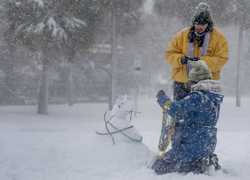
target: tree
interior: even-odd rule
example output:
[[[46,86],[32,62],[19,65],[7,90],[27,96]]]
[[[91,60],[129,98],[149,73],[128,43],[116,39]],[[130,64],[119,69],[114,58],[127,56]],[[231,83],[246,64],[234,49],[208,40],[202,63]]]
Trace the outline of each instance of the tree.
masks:
[[[145,0],[139,0],[135,1],[131,0],[105,0],[100,2],[101,11],[104,15],[104,21],[109,22],[110,28],[103,34],[109,34],[111,31],[111,34],[105,38],[110,38],[103,40],[108,42],[111,46],[110,62],[111,66],[111,84],[109,100],[109,108],[112,109],[112,104],[114,100],[118,94],[117,89],[118,84],[117,79],[118,74],[117,70],[118,62],[118,46],[121,45],[120,38],[122,37],[126,37],[126,35],[135,33],[141,25],[141,13],[140,8]]]
[[[240,107],[241,103],[241,94],[240,87],[241,89],[240,78],[241,58],[244,57],[243,50],[242,52],[243,47],[244,31],[250,28],[250,16],[248,12],[249,12],[250,8],[250,2],[246,0],[235,0],[234,2],[235,10],[233,16],[234,14],[235,20],[235,24],[239,27],[238,32],[238,38],[237,57],[236,78],[236,106],[239,107]]]
[[[39,92],[38,109],[38,113],[43,114],[48,114],[48,96],[49,78],[48,76],[49,66],[56,58],[59,52],[67,56],[71,63],[76,52],[81,48],[88,48],[93,42],[93,28],[95,24],[95,16],[98,10],[94,3],[97,1],[87,0],[83,1],[75,0],[12,0],[5,3],[5,16],[8,23],[8,28],[7,33],[16,44],[26,47],[32,51],[40,54],[40,60],[42,64],[42,79]]]

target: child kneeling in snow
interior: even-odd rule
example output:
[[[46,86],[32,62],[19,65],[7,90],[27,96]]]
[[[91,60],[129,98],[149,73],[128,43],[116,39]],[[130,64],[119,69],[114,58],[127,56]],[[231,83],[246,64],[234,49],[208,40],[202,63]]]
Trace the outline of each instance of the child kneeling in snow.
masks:
[[[192,68],[188,74],[191,91],[186,97],[181,100],[172,102],[162,89],[157,95],[159,105],[164,109],[164,113],[170,115],[175,122],[175,132],[172,139],[172,148],[167,152],[164,155],[161,159],[156,160],[152,167],[157,174],[162,174],[174,172],[179,172],[186,173],[190,172],[197,173],[205,173],[208,167],[213,165],[216,170],[221,168],[219,167],[217,155],[213,154],[216,146],[217,138],[217,130],[216,125],[219,117],[220,105],[223,99],[223,95],[220,94],[221,90],[219,82],[211,79],[211,74],[205,62],[200,60],[196,62],[190,62]]]

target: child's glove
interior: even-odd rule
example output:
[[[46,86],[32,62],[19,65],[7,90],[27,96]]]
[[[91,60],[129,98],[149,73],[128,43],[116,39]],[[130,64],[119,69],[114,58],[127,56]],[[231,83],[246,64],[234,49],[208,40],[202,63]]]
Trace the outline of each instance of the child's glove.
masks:
[[[156,96],[158,104],[164,109],[168,109],[170,106],[172,102],[170,98],[167,96],[163,90],[160,90],[157,94]]]

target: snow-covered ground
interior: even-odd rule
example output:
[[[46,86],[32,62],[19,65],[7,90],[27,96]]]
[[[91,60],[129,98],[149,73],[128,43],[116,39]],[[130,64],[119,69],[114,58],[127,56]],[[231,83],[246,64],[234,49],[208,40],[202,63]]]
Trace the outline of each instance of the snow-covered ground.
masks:
[[[153,99],[141,99],[139,105],[139,111],[141,112],[136,119],[133,119],[133,123],[143,136],[143,143],[132,143],[127,140],[116,137],[116,145],[112,145],[111,137],[100,136],[96,135],[95,131],[104,128],[103,117],[103,113],[107,109],[107,105],[103,104],[88,104],[74,105],[73,107],[63,106],[51,106],[49,116],[36,115],[36,107],[30,106],[16,106],[0,107],[0,180],[7,180],[114,180],[137,180],[186,179],[199,180],[212,179],[223,180],[234,179],[247,180],[250,176],[250,119],[249,115],[250,99],[243,99],[241,108],[236,108],[233,98],[226,98],[222,107],[220,119],[218,126],[218,143],[216,151],[219,156],[222,166],[229,171],[229,175],[219,172],[210,176],[189,174],[184,176],[176,173],[160,176],[156,176],[151,170],[147,168],[147,164],[154,153],[157,153],[157,146],[161,124],[161,111]]]

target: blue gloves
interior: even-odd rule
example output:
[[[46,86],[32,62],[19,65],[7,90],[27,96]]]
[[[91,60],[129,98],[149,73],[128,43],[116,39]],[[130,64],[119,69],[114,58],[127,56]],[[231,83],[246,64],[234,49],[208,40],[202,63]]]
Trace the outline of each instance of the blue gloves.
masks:
[[[187,64],[189,60],[190,61],[197,61],[201,60],[197,57],[192,57],[185,56],[181,57],[181,64]]]
[[[160,90],[157,94],[156,96],[158,104],[164,109],[169,109],[170,106],[172,102],[170,98],[167,96],[163,90]]]

